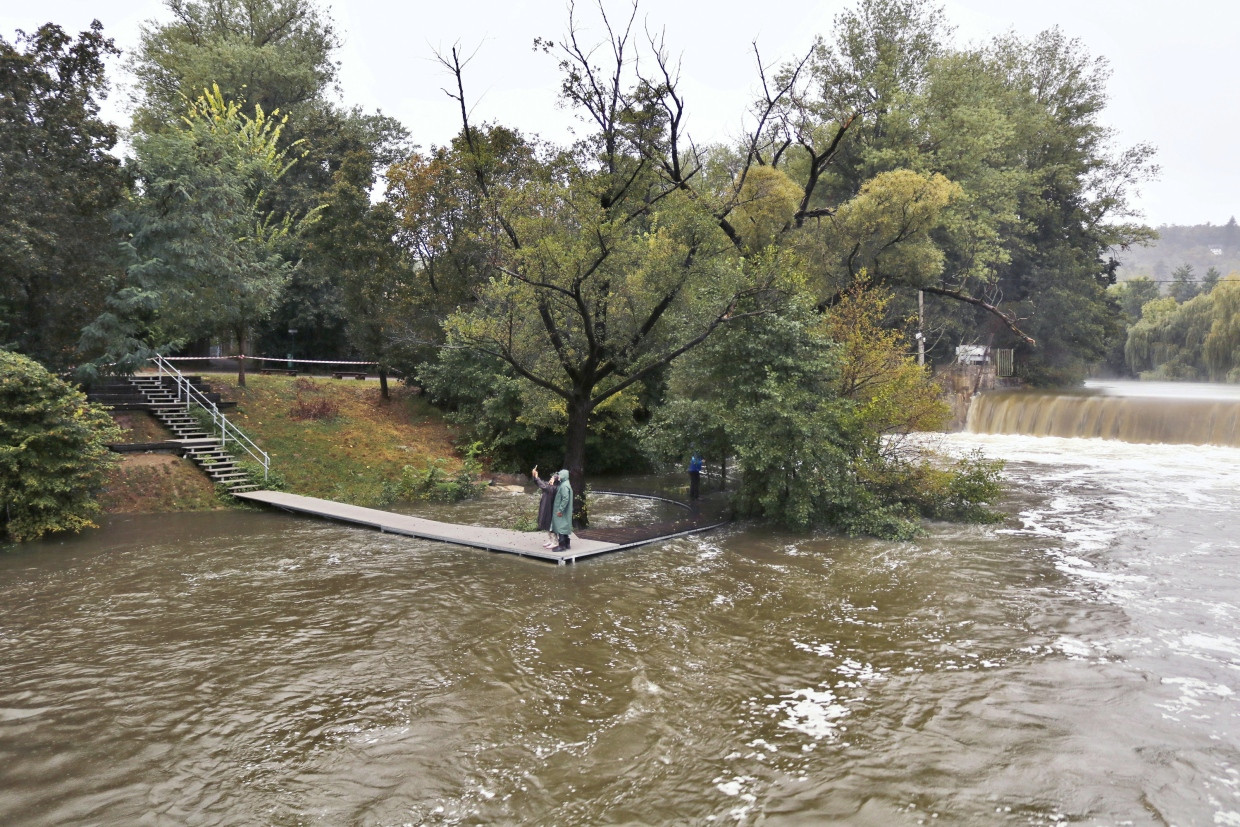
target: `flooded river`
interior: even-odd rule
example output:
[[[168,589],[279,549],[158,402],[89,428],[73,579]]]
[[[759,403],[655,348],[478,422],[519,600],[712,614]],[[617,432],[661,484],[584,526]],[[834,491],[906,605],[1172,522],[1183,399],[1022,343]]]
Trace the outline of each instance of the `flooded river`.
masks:
[[[119,518],[82,537],[37,544],[0,557],[0,823],[129,825],[686,824],[1240,825],[1240,543],[1240,450],[966,433],[945,439],[949,451],[977,448],[1008,460],[1009,521],[992,527],[931,526],[928,538],[908,543],[799,536],[743,525],[562,567],[280,514],[243,512]],[[531,504],[533,494],[450,508],[426,516],[498,520]],[[658,503],[600,498],[599,509],[639,520]]]

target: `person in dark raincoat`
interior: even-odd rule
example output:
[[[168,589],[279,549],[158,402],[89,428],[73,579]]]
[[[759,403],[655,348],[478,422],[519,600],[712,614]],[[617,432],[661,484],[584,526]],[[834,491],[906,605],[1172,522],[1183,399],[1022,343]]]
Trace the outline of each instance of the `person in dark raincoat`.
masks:
[[[572,516],[573,494],[568,469],[563,469],[556,474],[560,480],[554,499],[552,522],[552,531],[558,535],[559,543],[556,550],[564,551],[569,548],[572,529]]]
[[[544,481],[539,477],[537,466],[532,469],[532,476],[535,482],[541,490],[541,497],[537,517],[537,530],[549,532],[549,537],[543,548],[551,548],[559,544],[559,539],[551,529],[554,500],[559,481],[558,475],[553,474],[549,481]]]

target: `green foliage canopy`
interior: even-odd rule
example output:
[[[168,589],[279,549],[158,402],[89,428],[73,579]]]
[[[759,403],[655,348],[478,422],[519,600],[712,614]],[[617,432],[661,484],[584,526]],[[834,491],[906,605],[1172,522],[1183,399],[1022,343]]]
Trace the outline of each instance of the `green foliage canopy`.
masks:
[[[279,142],[283,121],[258,109],[250,117],[216,88],[189,103],[180,128],[135,137],[134,175],[139,192],[122,215],[131,261],[124,284],[110,300],[109,309],[84,333],[84,342],[101,352],[96,361],[127,369],[145,357],[145,347],[163,350],[200,334],[227,332],[235,335],[244,353],[249,327],[272,312],[294,266],[284,254],[283,243],[300,225],[290,216],[262,212],[262,192],[296,161]]]
[[[407,133],[395,119],[335,105],[340,36],[326,9],[313,0],[166,0],[170,19],[150,21],[143,27],[141,44],[128,63],[137,80],[134,123],[137,133],[152,135],[179,126],[185,99],[195,100],[205,89],[219,88],[224,99],[235,102],[246,112],[284,113],[278,149],[296,154],[302,161],[263,188],[259,212],[274,215],[308,215],[327,202],[337,184],[336,176],[348,159],[368,158],[371,174],[402,156]],[[347,240],[321,232],[313,238],[300,236],[285,239],[286,257],[302,264],[292,273],[271,316],[258,320],[255,338],[261,350],[283,352],[293,345],[289,328],[298,330],[296,344],[324,357],[349,350],[341,270],[335,264],[351,255]]]
[[[1170,296],[1149,301],[1143,306],[1141,318],[1129,328],[1125,350],[1128,367],[1143,378],[1233,382],[1240,381],[1240,280],[1226,279],[1219,282],[1212,291],[1198,295],[1181,304]]]
[[[1129,198],[1134,186],[1153,174],[1150,146],[1116,149],[1113,131],[1102,122],[1108,71],[1105,60],[1088,56],[1081,44],[1052,29],[1028,41],[1009,34],[977,48],[955,49],[942,8],[925,0],[863,0],[837,17],[832,42],[822,38],[806,61],[787,65],[767,87],[790,90],[759,102],[771,112],[754,144],[763,160],[783,167],[806,194],[805,207],[789,232],[823,281],[825,296],[847,287],[838,274],[862,269],[845,266],[854,247],[831,235],[849,205],[883,175],[905,170],[928,179],[940,174],[956,189],[919,236],[895,237],[875,261],[859,262],[876,283],[892,286],[906,308],[922,290],[945,357],[953,344],[978,340],[1019,349],[1026,378],[1039,382],[1072,382],[1103,357],[1120,332],[1116,310],[1104,291],[1114,280],[1114,251],[1149,240],[1151,231],[1133,222]],[[913,260],[901,260],[901,246]]]
[[[941,461],[902,439],[908,432],[940,426],[946,414],[939,390],[925,370],[913,362],[898,335],[878,327],[888,297],[856,289],[824,316],[806,296],[778,316],[749,319],[726,329],[675,365],[669,384],[673,401],[657,410],[645,436],[656,459],[675,462],[690,445],[711,457],[734,456],[741,477],[734,502],[740,513],[800,529],[832,527],[851,533],[903,539],[919,534],[921,517],[991,521],[996,517],[986,506],[999,496],[999,465],[974,457],[955,463]]]
[[[137,81],[135,126],[142,132],[156,132],[177,122],[183,111],[183,99],[196,97],[203,89],[218,87],[225,97],[253,109],[290,111],[296,107],[319,98],[325,89],[335,84],[338,66],[331,58],[340,41],[331,20],[308,0],[166,0],[165,6],[173,18],[167,22],[150,21],[142,27],[140,44],[128,63]]]
[[[31,35],[19,34],[15,45],[0,39],[0,165],[5,191],[0,201],[0,342],[60,369],[74,363],[74,350],[81,327],[101,310],[109,285],[107,277],[115,248],[109,214],[125,194],[125,179],[119,160],[109,154],[117,139],[115,127],[99,119],[99,101],[106,92],[104,59],[118,52],[97,21],[75,40],[55,25],[47,24]]]

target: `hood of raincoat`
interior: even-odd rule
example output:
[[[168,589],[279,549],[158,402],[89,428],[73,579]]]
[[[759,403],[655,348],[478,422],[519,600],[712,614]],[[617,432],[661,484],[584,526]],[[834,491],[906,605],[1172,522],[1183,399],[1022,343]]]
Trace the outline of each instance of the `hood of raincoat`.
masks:
[[[562,482],[567,482],[570,478],[570,474],[568,469],[563,469],[556,473],[558,473],[559,480]]]

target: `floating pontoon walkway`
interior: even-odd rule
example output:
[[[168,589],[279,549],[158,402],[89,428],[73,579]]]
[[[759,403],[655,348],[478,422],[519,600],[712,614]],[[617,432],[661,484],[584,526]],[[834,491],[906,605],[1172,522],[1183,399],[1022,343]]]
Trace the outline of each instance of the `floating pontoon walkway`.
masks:
[[[571,549],[561,552],[541,548],[547,534],[541,531],[523,532],[514,530],[447,523],[284,492],[261,490],[233,494],[237,498],[269,505],[288,511],[312,515],[374,528],[381,531],[551,561],[561,565],[574,562],[578,559],[633,547],[676,536],[707,530],[721,524],[688,526],[682,521],[675,524],[675,530],[651,536],[648,530],[636,538],[632,535],[612,541],[573,536]]]

